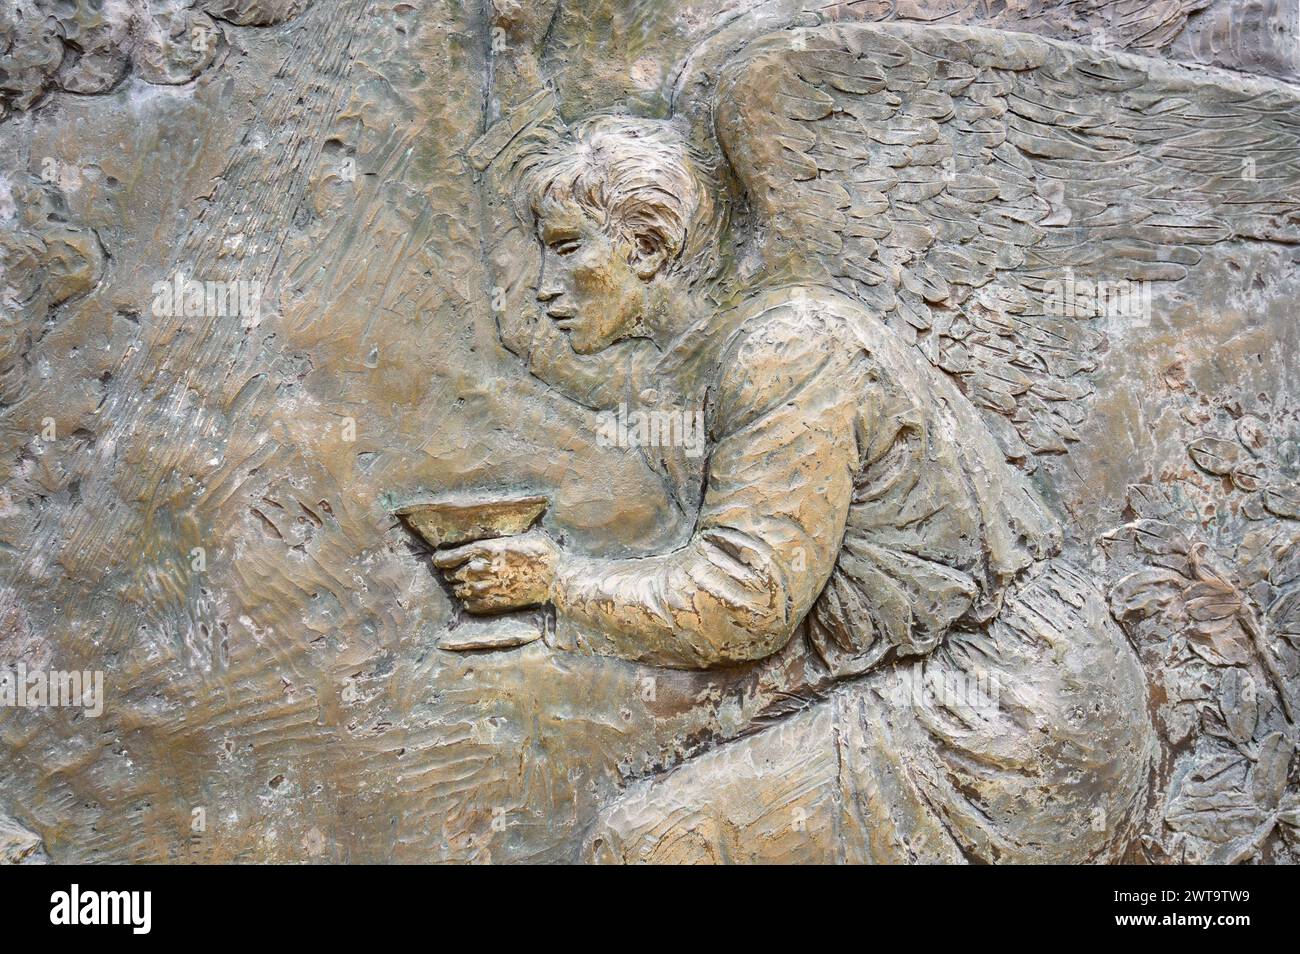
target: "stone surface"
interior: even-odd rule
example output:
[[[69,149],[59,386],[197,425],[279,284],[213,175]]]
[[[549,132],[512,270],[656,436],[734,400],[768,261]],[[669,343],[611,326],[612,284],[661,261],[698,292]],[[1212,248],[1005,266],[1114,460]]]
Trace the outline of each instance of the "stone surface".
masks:
[[[0,706],[0,831],[7,861],[1113,860],[1296,861],[1295,713],[1300,689],[1300,337],[1295,320],[1300,118],[1295,5],[1251,0],[1021,3],[593,2],[9,3],[0,14],[0,670],[103,672],[103,708]],[[635,312],[594,306],[604,332],[546,317],[578,284],[541,303],[543,255],[525,173],[600,112],[670,124],[713,169],[706,193],[728,212],[715,281],[684,271],[676,311],[742,344],[668,367]],[[545,496],[544,546],[516,536],[477,571],[485,613],[540,599],[547,637],[500,649],[465,637],[466,609],[430,550],[395,511],[452,494],[469,501]],[[895,550],[859,509],[854,538],[831,505],[865,480],[863,449],[914,432],[931,441],[914,474],[923,498],[978,523],[978,552]],[[688,551],[711,525],[704,470],[750,516],[803,520],[807,553],[759,559],[718,531],[705,556],[719,576],[667,576],[662,631],[635,621],[652,561]],[[918,670],[1015,701],[1053,744],[1029,745],[1025,719],[934,703]],[[792,410],[727,460],[750,403],[806,372]],[[617,441],[620,406],[679,415],[671,453]],[[899,580],[900,551],[955,571],[910,575],[905,600],[886,601],[880,573]],[[849,384],[872,371],[848,360],[865,327],[892,391]],[[884,438],[885,392],[925,412]],[[987,772],[949,761],[934,740],[953,737]],[[784,613],[753,613],[753,596],[782,591]],[[1050,792],[1016,788],[1027,765]],[[953,825],[964,804],[987,823]],[[1102,789],[1115,805],[1080,810]]]

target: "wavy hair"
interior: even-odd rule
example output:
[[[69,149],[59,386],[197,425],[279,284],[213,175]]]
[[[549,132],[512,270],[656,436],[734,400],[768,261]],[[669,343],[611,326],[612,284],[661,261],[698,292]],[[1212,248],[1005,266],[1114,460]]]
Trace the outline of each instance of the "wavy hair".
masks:
[[[533,215],[540,218],[550,204],[574,203],[597,222],[609,236],[634,244],[638,235],[652,235],[669,250],[665,271],[683,274],[693,282],[712,276],[718,269],[720,240],[725,218],[716,181],[703,157],[690,147],[668,121],[644,119],[622,115],[600,115],[583,121],[570,128],[565,136],[526,160],[521,179],[527,204]]]

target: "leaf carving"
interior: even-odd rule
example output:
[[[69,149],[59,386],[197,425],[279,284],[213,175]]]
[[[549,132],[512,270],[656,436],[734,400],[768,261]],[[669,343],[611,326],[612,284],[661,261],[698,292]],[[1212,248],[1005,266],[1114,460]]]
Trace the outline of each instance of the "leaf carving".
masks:
[[[1110,606],[1117,617],[1135,615],[1142,620],[1164,612],[1181,593],[1186,581],[1179,573],[1165,569],[1144,569],[1129,574],[1116,583],[1110,593]]]
[[[1278,813],[1278,820],[1295,832],[1300,831],[1300,795],[1293,790],[1284,794]]]
[[[1256,802],[1265,809],[1273,809],[1278,807],[1285,789],[1294,743],[1283,732],[1277,731],[1266,736],[1260,744],[1258,758],[1252,773],[1252,788]]]
[[[1217,476],[1229,476],[1241,461],[1242,455],[1241,449],[1238,443],[1212,437],[1204,437],[1193,441],[1188,447],[1188,453],[1196,466],[1207,473]]]
[[[1234,486],[1245,492],[1252,492],[1259,489],[1263,482],[1267,470],[1259,461],[1251,460],[1245,460],[1235,466],[1232,471],[1231,476]]]
[[[1245,670],[1235,667],[1225,672],[1220,684],[1219,703],[1226,727],[1233,741],[1243,745],[1248,744],[1254,736],[1258,713],[1257,690],[1254,680]]]
[[[1300,636],[1300,586],[1282,594],[1274,603],[1268,612],[1268,625],[1270,632],[1278,635],[1289,636]]]
[[[1170,524],[1154,520],[1139,520],[1132,525],[1135,533],[1135,540],[1139,548],[1148,553],[1158,555],[1176,554],[1185,556],[1189,551],[1189,542],[1183,534]]]
[[[1249,638],[1235,618],[1213,622],[1195,624],[1185,631],[1189,647],[1206,661],[1218,666],[1240,666],[1248,664],[1253,656]]]
[[[1258,452],[1266,446],[1269,442],[1267,427],[1258,417],[1248,414],[1241,416],[1236,425],[1236,432],[1239,440],[1249,453],[1258,456]]]
[[[1294,485],[1275,485],[1266,488],[1264,492],[1264,508],[1276,516],[1291,519],[1300,519],[1300,489]]]
[[[1224,771],[1206,782],[1189,778],[1172,799],[1165,820],[1173,828],[1215,844],[1224,844],[1255,831],[1263,818],[1255,800],[1243,787],[1243,779],[1239,771]]]

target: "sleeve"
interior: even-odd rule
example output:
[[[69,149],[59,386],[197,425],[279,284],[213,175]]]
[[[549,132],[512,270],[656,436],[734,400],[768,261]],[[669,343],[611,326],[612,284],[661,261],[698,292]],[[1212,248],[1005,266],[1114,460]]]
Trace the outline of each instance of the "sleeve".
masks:
[[[852,352],[823,330],[792,320],[767,324],[738,338],[725,358],[711,427],[712,449],[707,462],[707,484],[698,523],[687,545],[672,553],[624,560],[565,559],[558,570],[554,596],[557,616],[578,626],[590,651],[676,668],[704,668],[762,658],[782,648],[808,611],[834,567],[849,508],[858,453],[856,364],[866,356]]]

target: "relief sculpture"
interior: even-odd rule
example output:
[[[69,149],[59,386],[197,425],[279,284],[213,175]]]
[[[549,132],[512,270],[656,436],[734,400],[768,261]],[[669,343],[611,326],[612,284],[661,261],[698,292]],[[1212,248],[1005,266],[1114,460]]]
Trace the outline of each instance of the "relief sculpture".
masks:
[[[667,409],[685,421],[704,414],[705,449],[695,460],[653,443],[646,450],[695,524],[689,543],[668,553],[622,560],[584,560],[559,548],[541,532],[458,547],[436,557],[471,612],[486,613],[546,602],[555,606],[557,636],[594,651],[652,665],[698,668],[746,666],[744,735],[625,795],[609,810],[591,845],[596,858],[761,860],[772,835],[751,812],[791,786],[810,792],[805,809],[822,832],[840,831],[841,845],[807,845],[805,860],[953,861],[969,852],[987,861],[1107,859],[1129,831],[1145,788],[1153,749],[1138,663],[1088,577],[1058,558],[1059,531],[1043,502],[1002,454],[970,402],[867,309],[816,272],[811,249],[794,247],[720,303],[703,290],[720,260],[719,202],[665,124],[612,117],[589,121],[528,173],[543,258],[536,297],[578,354],[593,354],[633,335],[651,340],[656,360],[628,373],[627,396],[639,413]],[[945,702],[918,711],[906,694],[911,684],[936,689]],[[779,210],[791,217],[816,213],[796,206]]]
[[[1189,247],[1227,229],[1288,230],[1274,195],[1237,186],[1227,149],[1215,171],[1186,149],[1187,130],[1157,122],[1141,151],[1115,135],[1117,125],[1136,130],[1167,93],[1126,65],[1029,39],[1012,42],[973,30],[830,26],[761,36],[724,64],[702,123],[598,114],[514,158],[526,218],[543,250],[535,288],[540,312],[577,355],[598,355],[631,338],[650,345],[610,365],[603,416],[636,423],[630,442],[660,474],[693,530],[680,547],[628,559],[585,559],[539,531],[447,549],[433,558],[472,615],[546,604],[554,608],[554,646],[666,667],[726,670],[741,707],[728,740],[631,786],[605,808],[585,850],[599,861],[1107,862],[1139,852],[1160,757],[1142,665],[1094,574],[1063,552],[1059,520],[1018,466],[1034,453],[1067,451],[1097,348],[1088,317],[1142,314],[1141,290],[1123,300],[1103,282],[1122,259],[1130,281],[1175,280],[1197,260]],[[1143,183],[1144,204],[1107,209],[1117,175]],[[1215,91],[1224,117],[1255,118],[1258,100]],[[1001,414],[1001,444],[976,405]],[[559,365],[549,382],[584,394]],[[773,804],[800,818],[794,829],[773,818]],[[1290,718],[1272,743],[1293,751]],[[703,452],[685,437],[702,420]],[[1058,278],[1091,289],[1086,304]]]
[[[16,4],[0,24],[0,244],[0,703],[0,825],[8,861],[438,861],[639,863],[1148,864],[1300,862],[1297,708],[1300,704],[1300,324],[1300,104],[1293,16],[1274,3],[1024,4],[495,0],[485,5],[194,1],[166,8],[66,3],[47,15]]]

